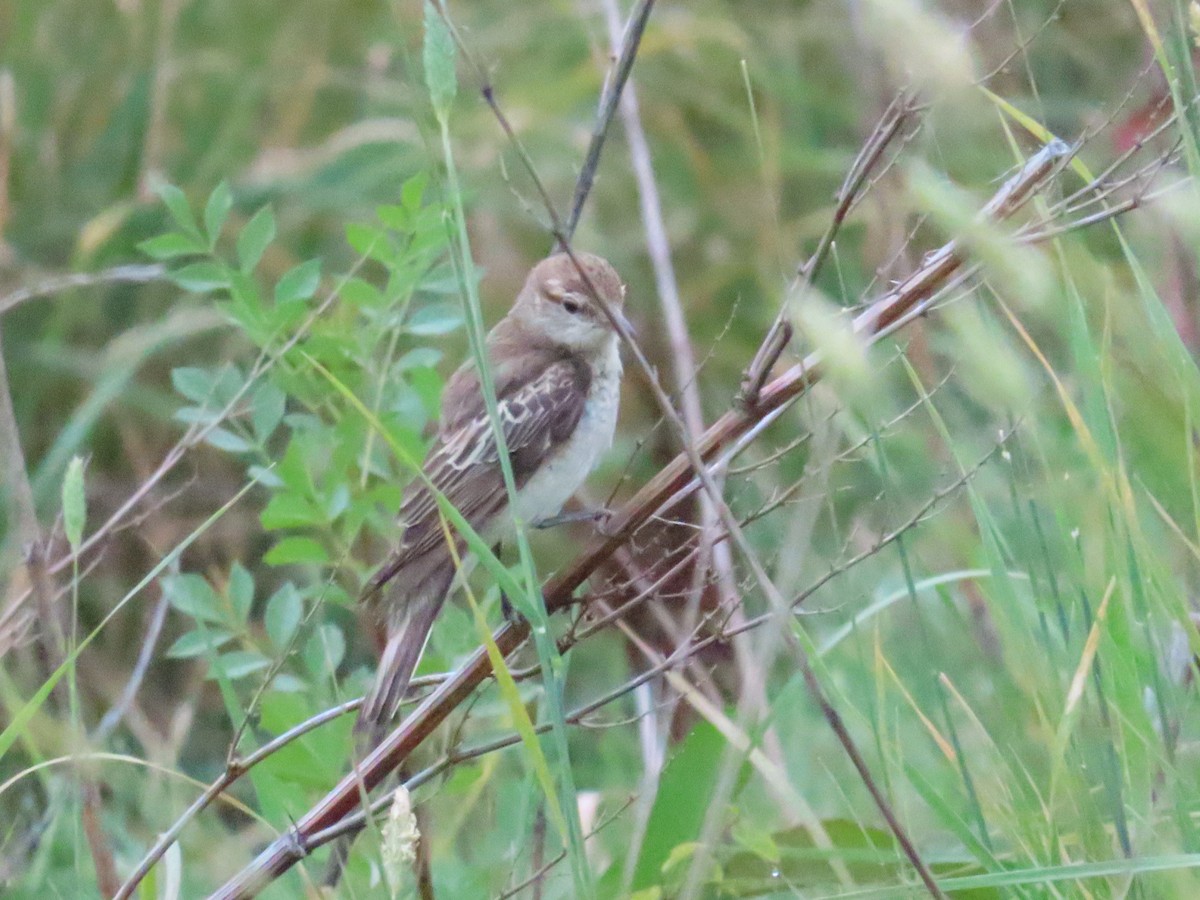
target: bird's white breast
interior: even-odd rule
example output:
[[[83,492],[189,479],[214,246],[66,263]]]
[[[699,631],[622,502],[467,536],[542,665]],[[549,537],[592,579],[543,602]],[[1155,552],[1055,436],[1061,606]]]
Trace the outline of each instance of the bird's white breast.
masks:
[[[614,339],[610,349],[595,365],[588,398],[582,415],[574,431],[558,452],[543,463],[518,493],[517,513],[527,525],[557,515],[567,501],[581,486],[601,454],[611,446],[618,414],[621,367],[618,345]]]

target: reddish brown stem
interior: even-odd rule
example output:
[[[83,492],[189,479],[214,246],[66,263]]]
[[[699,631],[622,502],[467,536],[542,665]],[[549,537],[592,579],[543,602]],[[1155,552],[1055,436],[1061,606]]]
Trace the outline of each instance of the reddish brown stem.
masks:
[[[308,839],[344,818],[359,807],[363,790],[370,791],[398,768],[493,671],[486,650],[480,647],[457,672],[434,691],[365,760],[287,832],[266,848],[250,865],[211,896],[211,900],[231,900],[251,897],[308,854]],[[687,454],[680,453],[613,516],[606,536],[601,536],[565,570],[552,579],[542,588],[546,609],[551,614],[571,606],[575,590],[666,503],[695,477]],[[728,410],[696,443],[696,455],[706,464],[798,397],[819,377],[819,356],[814,353],[764,386],[755,405]],[[923,267],[855,318],[854,329],[866,342],[874,342],[919,309],[964,265],[960,247],[953,241],[927,257]],[[983,214],[998,220],[1012,214],[1066,159],[1070,151],[1057,142],[1033,158],[1016,177],[1006,182],[986,206]],[[505,624],[493,636],[500,653],[507,656],[529,636],[529,626],[523,621]]]

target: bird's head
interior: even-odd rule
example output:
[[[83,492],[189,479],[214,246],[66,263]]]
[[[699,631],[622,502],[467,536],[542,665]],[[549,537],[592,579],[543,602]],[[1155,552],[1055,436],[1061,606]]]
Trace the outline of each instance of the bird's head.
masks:
[[[614,268],[605,260],[592,254],[576,252],[573,259],[565,253],[553,255],[533,267],[511,312],[527,331],[554,344],[582,352],[598,351],[610,345],[616,334],[615,328],[593,293],[597,294],[613,315],[620,319],[631,334],[632,330],[623,313],[625,287]]]

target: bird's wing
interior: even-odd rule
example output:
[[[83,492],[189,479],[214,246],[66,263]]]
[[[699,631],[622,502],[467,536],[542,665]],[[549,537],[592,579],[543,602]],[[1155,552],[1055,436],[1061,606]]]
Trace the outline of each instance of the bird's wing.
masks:
[[[589,369],[579,361],[561,357],[533,371],[514,371],[498,381],[498,409],[516,485],[518,489],[571,436],[583,412],[590,380]],[[443,427],[423,467],[426,477],[478,531],[508,502],[490,419],[479,395],[477,409],[465,415],[461,406],[446,418],[452,427]],[[434,495],[422,479],[417,479],[408,487],[398,516],[405,529],[401,544],[372,580],[376,589],[398,574],[408,562],[446,543]],[[464,369],[458,372],[446,392],[462,395],[453,381],[473,376]]]

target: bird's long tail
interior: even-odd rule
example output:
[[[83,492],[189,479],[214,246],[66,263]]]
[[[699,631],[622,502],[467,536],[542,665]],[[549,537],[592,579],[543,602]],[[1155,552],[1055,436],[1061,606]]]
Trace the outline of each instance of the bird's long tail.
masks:
[[[436,618],[445,599],[446,585],[431,585],[435,590],[422,590],[417,595],[406,598],[396,615],[389,624],[385,646],[382,650],[375,680],[363,703],[355,728],[360,748],[366,737],[372,737],[365,749],[369,751],[386,734],[388,725],[397,715]]]
[[[397,584],[394,580],[386,589],[391,595],[383,600],[392,615],[387,624],[387,637],[373,685],[365,698],[354,727],[355,746],[352,764],[358,766],[387,735],[398,712],[438,614],[445,600],[455,571],[451,568],[446,572],[436,572],[419,582],[415,590],[411,584]],[[346,862],[355,833],[336,840],[323,880],[326,885],[336,885]]]

